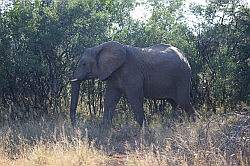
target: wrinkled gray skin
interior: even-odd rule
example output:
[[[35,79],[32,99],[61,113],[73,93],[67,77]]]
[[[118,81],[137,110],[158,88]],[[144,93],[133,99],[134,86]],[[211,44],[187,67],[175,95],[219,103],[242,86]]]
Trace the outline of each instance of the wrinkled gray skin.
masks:
[[[92,78],[98,78],[101,80],[106,81],[106,90],[104,98],[104,110],[103,123],[106,125],[110,125],[112,121],[113,113],[118,102],[122,95],[126,97],[134,113],[136,121],[142,126],[144,120],[143,101],[144,97],[150,99],[168,99],[175,110],[178,104],[192,118],[195,112],[190,102],[191,69],[187,60],[181,52],[176,48],[170,45],[160,44],[145,48],[139,48],[121,44],[117,42],[111,41],[92,48],[87,49],[81,58],[75,71],[71,81],[72,85],[70,115],[73,126],[76,124],[76,110],[79,94],[80,82]]]

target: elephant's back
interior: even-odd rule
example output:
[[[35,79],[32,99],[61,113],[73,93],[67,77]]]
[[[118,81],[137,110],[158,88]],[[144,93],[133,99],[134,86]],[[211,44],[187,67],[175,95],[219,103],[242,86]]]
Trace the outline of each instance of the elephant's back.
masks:
[[[166,49],[166,55],[171,54],[176,55],[172,57],[174,57],[182,64],[185,66],[187,66],[190,70],[191,68],[187,59],[183,53],[177,48],[173,46],[172,46]]]
[[[179,49],[173,46],[169,45],[158,44],[160,45],[158,45],[153,46],[158,49],[151,49],[151,47],[144,48],[132,47],[128,50],[128,58],[131,63],[138,66],[140,68],[144,71],[148,71],[154,74],[159,73],[172,73],[169,75],[175,74],[174,76],[178,77],[179,76],[175,76],[180,73],[181,74],[185,73],[185,75],[190,75],[187,73],[191,73],[191,69],[186,57],[184,55]]]
[[[157,51],[164,51],[168,49],[168,48],[172,46],[173,45],[167,44],[158,44],[148,47],[144,48],[147,49],[151,49]]]
[[[140,59],[145,62],[144,63],[149,65],[158,67],[159,66],[168,66],[169,70],[171,67],[173,70],[177,69],[191,70],[191,68],[186,57],[184,55],[179,49],[173,46],[169,45],[166,45],[160,44],[152,47],[145,48],[141,49],[141,52],[142,56]]]

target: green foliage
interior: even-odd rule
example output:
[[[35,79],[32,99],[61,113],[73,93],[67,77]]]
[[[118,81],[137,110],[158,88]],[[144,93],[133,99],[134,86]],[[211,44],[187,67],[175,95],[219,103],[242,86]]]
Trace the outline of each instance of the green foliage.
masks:
[[[249,8],[241,4],[240,1],[209,1],[207,6],[193,6],[193,12],[197,15],[203,17],[205,20],[198,25],[199,32],[195,39],[198,46],[197,48],[200,55],[205,63],[202,71],[201,78],[204,83],[204,87],[206,87],[210,94],[207,95],[208,100],[212,101],[214,106],[234,107],[239,101],[249,102],[249,68],[248,62],[249,55],[247,55],[246,50],[249,50],[249,35],[247,35],[249,28]]]

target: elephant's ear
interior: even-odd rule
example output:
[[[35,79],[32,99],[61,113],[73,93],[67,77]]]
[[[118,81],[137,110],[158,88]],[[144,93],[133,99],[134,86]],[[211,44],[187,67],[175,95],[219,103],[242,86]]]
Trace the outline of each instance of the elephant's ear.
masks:
[[[100,80],[104,80],[108,78],[111,74],[124,64],[124,63],[126,59],[126,50],[122,44],[115,42],[107,42],[109,43],[105,43],[99,46],[100,48],[99,52],[97,56],[97,61],[98,75]]]

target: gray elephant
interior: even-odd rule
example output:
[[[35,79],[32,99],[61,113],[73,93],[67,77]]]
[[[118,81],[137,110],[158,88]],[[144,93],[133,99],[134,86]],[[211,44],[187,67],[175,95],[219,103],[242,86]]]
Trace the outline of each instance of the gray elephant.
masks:
[[[98,78],[103,81],[106,81],[106,89],[104,97],[104,108],[103,123],[109,126],[112,122],[113,113],[118,102],[122,95],[126,97],[134,113],[136,121],[142,126],[145,116],[144,117],[143,103],[144,97],[150,99],[168,99],[171,103],[175,110],[178,104],[190,117],[194,117],[195,112],[190,102],[191,70],[190,66],[187,60],[181,52],[177,48],[170,45],[160,44],[145,48],[141,48],[124,45],[114,41],[110,41],[102,44],[98,46],[86,49],[78,64],[71,81],[72,86],[71,93],[71,98],[70,115],[73,126],[76,124],[76,109],[79,95],[80,83],[85,80],[94,78]]]

